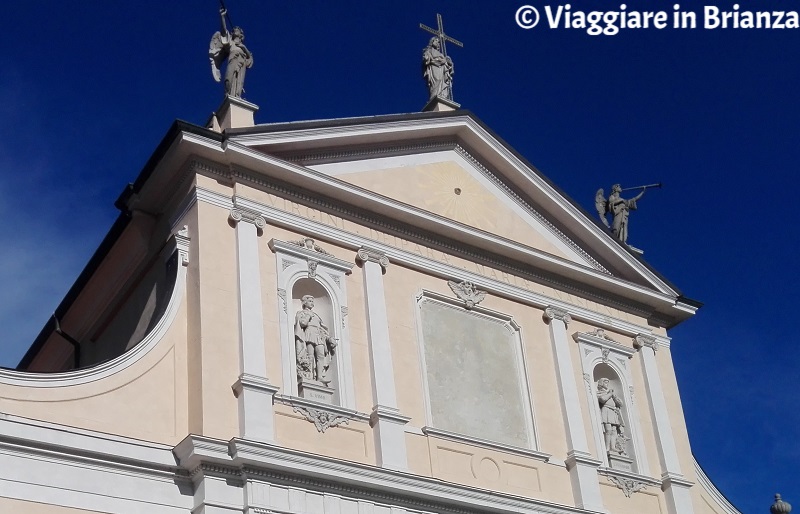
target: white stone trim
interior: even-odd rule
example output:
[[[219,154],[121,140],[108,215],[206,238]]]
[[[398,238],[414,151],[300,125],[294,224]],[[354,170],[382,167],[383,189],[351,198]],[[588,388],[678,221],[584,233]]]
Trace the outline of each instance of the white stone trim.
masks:
[[[331,146],[335,144],[347,144],[351,140],[363,140],[367,138],[373,141],[400,141],[405,137],[413,135],[419,140],[425,131],[442,135],[446,134],[452,136],[457,133],[460,140],[466,141],[472,149],[479,145],[487,147],[503,160],[503,166],[511,168],[525,187],[533,187],[537,192],[562,208],[567,214],[570,220],[578,223],[582,229],[595,237],[605,249],[634,269],[661,291],[676,296],[676,292],[664,281],[640,263],[613,240],[611,236],[589,220],[581,210],[569,202],[538,174],[532,170],[499,141],[469,116],[455,116],[440,118],[428,118],[371,124],[367,122],[353,126],[338,126],[308,129],[299,129],[286,132],[236,135],[229,143],[228,150],[240,145],[257,146],[305,142],[314,142],[315,146]]]
[[[234,168],[232,172],[236,180],[254,183],[263,187],[270,187],[270,183],[265,179],[265,172],[269,169],[279,170],[297,180],[314,180],[326,194],[350,204],[358,204],[394,219],[405,218],[413,227],[428,226],[437,226],[440,233],[450,233],[450,238],[461,241],[472,241],[474,246],[481,246],[490,243],[495,253],[510,254],[539,268],[559,273],[563,276],[580,277],[579,280],[596,288],[622,288],[627,292],[633,292],[651,301],[658,301],[664,306],[674,307],[677,294],[669,288],[664,291],[643,286],[636,283],[608,275],[589,266],[576,263],[509,240],[389,198],[304,167],[267,155],[255,150],[231,142],[226,146],[232,157],[252,162],[261,172],[256,172],[241,168]],[[664,283],[626,252],[607,233],[601,233],[604,239],[630,261],[629,265],[638,270],[644,270],[647,275],[655,277],[658,282]],[[550,198],[555,203],[564,202],[559,194]],[[576,210],[582,219],[578,222],[589,222],[583,214]],[[593,230],[600,230],[591,223]]]
[[[182,469],[193,469],[204,462],[224,468],[238,469],[247,477],[248,483],[269,485],[267,490],[261,489],[261,494],[250,496],[255,501],[249,506],[273,512],[312,512],[316,514],[378,514],[421,513],[478,514],[488,512],[496,514],[597,514],[593,511],[499,492],[489,491],[404,472],[331,458],[269,444],[234,439],[230,441],[215,440],[190,435],[176,447],[175,453]],[[358,510],[336,510],[335,504],[357,499],[359,506]],[[197,442],[205,447],[198,453],[193,446]],[[278,494],[274,501],[271,495],[273,486]],[[309,505],[317,505],[323,508],[309,510]],[[219,450],[211,451],[211,446],[216,446]],[[334,497],[326,499],[322,495]]]
[[[638,350],[642,360],[642,367],[656,435],[656,439],[662,474],[662,488],[665,494],[669,514],[693,514],[693,508],[689,491],[692,483],[684,479],[681,471],[672,428],[667,408],[655,352],[657,345],[655,339],[651,336],[642,334],[635,337],[633,341]]]
[[[236,202],[257,210],[272,224],[323,239],[335,240],[339,245],[356,249],[362,246],[368,246],[389,255],[392,261],[410,268],[419,270],[431,275],[446,279],[454,277],[469,281],[487,292],[519,302],[541,308],[552,306],[568,310],[575,319],[632,336],[641,333],[651,333],[652,329],[647,326],[629,322],[586,308],[577,306],[497,280],[431,259],[412,252],[405,251],[364,237],[274,208],[258,202],[239,197]],[[670,339],[655,335],[661,345],[667,345]],[[218,201],[225,201],[224,195],[219,195]]]
[[[126,514],[145,512],[159,514],[184,514],[192,508],[191,497],[181,493],[179,484],[185,481],[180,474],[170,447],[111,435],[13,416],[0,417],[0,497],[99,512],[111,512]]]
[[[175,283],[167,306],[162,316],[150,332],[134,347],[115,358],[92,367],[56,373],[37,373],[0,369],[0,384],[26,387],[47,388],[66,387],[89,383],[109,377],[131,366],[143,358],[153,350],[168,332],[179,311],[186,293],[186,276],[189,259],[189,236],[185,228],[172,236],[160,255],[165,263],[177,251],[178,257]]]
[[[567,327],[572,317],[569,311],[553,306],[548,306],[544,312],[544,318],[548,323],[555,362],[563,416],[568,453],[565,461],[569,472],[574,496],[579,506],[601,512],[605,512],[596,472],[602,461],[595,460],[589,451],[570,349],[567,334]]]
[[[385,254],[368,247],[359,247],[357,254],[363,273],[364,299],[366,308],[367,334],[373,395],[375,403],[371,416],[378,464],[384,467],[397,470],[404,470],[408,468],[404,426],[411,419],[401,415],[397,407],[396,388],[383,274],[389,264],[389,259]]]
[[[329,322],[333,337],[340,341],[335,354],[339,383],[339,395],[341,406],[350,409],[356,409],[355,388],[353,382],[353,371],[350,344],[349,325],[346,321],[346,316],[349,311],[345,276],[351,273],[354,263],[345,261],[323,253],[307,249],[296,244],[271,238],[268,245],[275,255],[278,292],[280,299],[278,317],[279,321],[282,371],[282,380],[284,395],[299,398],[294,337],[294,312],[290,312],[291,293],[296,281],[305,278],[312,278],[325,289],[332,303],[332,312],[334,319]]]
[[[528,449],[495,442],[479,438],[451,432],[433,427],[425,426],[420,430],[424,435],[429,436],[496,451],[499,451],[523,457],[531,458],[545,462],[549,462],[551,455],[546,453]]]
[[[625,403],[630,433],[633,445],[636,468],[636,475],[649,476],[651,472],[648,461],[640,421],[640,415],[634,399],[633,380],[629,362],[635,353],[635,349],[628,347],[605,336],[601,330],[590,333],[575,332],[572,337],[579,346],[587,403],[590,407],[590,417],[597,453],[596,458],[602,461],[605,468],[610,466],[605,449],[600,411],[597,405],[597,392],[593,374],[596,366],[601,363],[609,365],[615,372],[622,383],[622,398]]]
[[[278,388],[268,383],[265,344],[264,317],[262,296],[259,245],[259,233],[267,225],[264,219],[257,212],[235,205],[230,211],[230,219],[235,223],[236,240],[237,279],[239,326],[239,353],[240,377],[232,387],[237,398],[239,419],[239,432],[242,437],[263,441],[271,441],[274,437],[274,414],[272,397]]]
[[[717,488],[709,478],[693,456],[693,462],[696,478],[697,476],[697,484],[701,486],[704,491],[708,494],[718,507],[719,507],[725,512],[722,514],[742,514]]]
[[[463,312],[468,315],[479,316],[504,325],[513,335],[515,339],[514,347],[516,360],[516,369],[523,412],[526,422],[526,433],[531,447],[518,449],[540,456],[549,455],[538,451],[540,444],[534,410],[533,396],[531,392],[525,346],[521,327],[516,322],[512,316],[476,305],[469,309],[465,309],[462,301],[431,291],[422,289],[414,298],[414,309],[416,316],[417,337],[422,376],[427,426],[422,428],[423,432],[427,431],[438,436],[450,434],[451,438],[458,437],[465,441],[470,441],[477,446],[489,444],[494,445],[495,449],[502,448],[512,449],[516,447],[501,443],[493,442],[480,438],[463,434],[458,434],[435,427],[430,402],[430,391],[428,381],[427,364],[425,354],[425,343],[422,331],[421,314],[421,307],[424,302],[435,302]]]

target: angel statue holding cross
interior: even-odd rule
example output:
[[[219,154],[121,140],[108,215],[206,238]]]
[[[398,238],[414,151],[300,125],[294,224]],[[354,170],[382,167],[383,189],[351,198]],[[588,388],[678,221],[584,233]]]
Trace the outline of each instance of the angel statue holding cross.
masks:
[[[253,56],[244,44],[244,32],[239,26],[234,27],[232,34],[228,31],[226,23],[227,10],[223,6],[220,10],[221,22],[221,30],[216,32],[212,37],[209,49],[209,55],[213,77],[218,82],[222,81],[220,71],[223,61],[227,60],[224,83],[227,96],[242,98],[243,87],[246,69],[251,68],[253,64]]]

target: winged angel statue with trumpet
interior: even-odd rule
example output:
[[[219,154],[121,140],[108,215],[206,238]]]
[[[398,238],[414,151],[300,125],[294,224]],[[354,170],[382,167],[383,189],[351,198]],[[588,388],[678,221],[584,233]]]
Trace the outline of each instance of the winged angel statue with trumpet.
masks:
[[[595,206],[601,220],[606,227],[611,229],[615,237],[622,243],[627,243],[628,233],[628,222],[630,210],[637,210],[637,202],[644,194],[647,188],[661,188],[661,183],[622,189],[620,184],[613,185],[608,199],[605,198],[603,189],[599,189],[596,193],[595,200]],[[633,198],[626,200],[620,197],[620,193],[624,191],[641,189],[641,192]],[[613,217],[613,222],[609,224],[606,217],[606,213],[611,213]]]
[[[227,60],[224,83],[227,96],[242,98],[246,69],[251,68],[253,64],[253,56],[244,44],[244,32],[239,26],[234,27],[232,33],[228,31],[226,23],[227,11],[224,7],[220,9],[221,21],[221,30],[216,32],[212,37],[209,49],[209,53],[212,75],[217,82],[221,82],[221,68],[223,61]]]

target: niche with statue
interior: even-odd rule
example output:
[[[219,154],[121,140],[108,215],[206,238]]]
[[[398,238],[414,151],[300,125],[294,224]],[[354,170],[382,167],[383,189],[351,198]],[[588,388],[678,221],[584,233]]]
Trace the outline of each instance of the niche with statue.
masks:
[[[325,288],[314,279],[304,278],[296,281],[292,289],[292,304],[294,315],[293,329],[298,392],[301,397],[312,399],[326,403],[338,403],[337,391],[338,380],[337,349],[340,339],[335,332],[335,320],[331,300]]]
[[[593,374],[593,382],[596,400],[596,405],[599,412],[600,430],[602,434],[603,446],[610,468],[627,471],[636,471],[634,454],[635,450],[632,442],[630,417],[628,413],[625,388],[621,379],[610,365],[601,362],[595,368]]]
[[[631,369],[631,360],[636,352],[634,348],[614,340],[602,329],[597,329],[591,332],[580,332],[573,334],[573,338],[579,345],[587,399],[598,459],[602,461],[605,468],[649,477],[649,466],[644,446],[640,417],[635,399]]]
[[[270,240],[269,245],[276,256],[282,357],[282,389],[285,395],[324,404],[349,408],[355,408],[348,330],[346,319],[348,313],[346,287],[346,276],[350,274],[354,263],[338,259],[319,246],[313,239],[307,237],[297,241]]]

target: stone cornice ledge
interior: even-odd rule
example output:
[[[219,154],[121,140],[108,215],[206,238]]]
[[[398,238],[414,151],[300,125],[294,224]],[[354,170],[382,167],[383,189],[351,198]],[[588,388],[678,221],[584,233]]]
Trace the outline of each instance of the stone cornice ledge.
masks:
[[[330,255],[307,249],[296,244],[275,239],[271,239],[268,243],[269,248],[276,253],[289,254],[306,260],[310,260],[325,264],[329,267],[343,272],[347,274],[351,273],[354,263],[339,259]]]
[[[294,396],[275,394],[274,399],[275,403],[286,405],[294,408],[297,407],[308,409],[313,409],[319,411],[323,411],[338,415],[353,420],[364,422],[370,421],[370,415],[365,413],[335,405],[328,404]]]
[[[664,472],[661,477],[662,481],[661,482],[663,487],[667,487],[673,485],[675,485],[688,488],[693,486],[695,484],[692,481],[685,479],[683,475],[669,472]]]
[[[595,459],[590,453],[576,450],[569,451],[565,460],[565,463],[568,470],[579,464],[582,465],[598,468],[602,465],[602,461]]]
[[[551,455],[546,453],[530,449],[495,442],[456,433],[431,427],[426,426],[422,428],[422,432],[426,435],[460,443],[508,453],[519,456],[532,458],[546,462],[549,462]]]
[[[609,338],[603,334],[602,330],[598,330],[593,333],[575,332],[572,337],[576,343],[585,343],[597,347],[609,349],[622,354],[628,357],[632,357],[636,352],[633,348],[624,345]]]
[[[490,511],[496,514],[596,514],[594,511],[481,489],[364,464],[349,462],[270,444],[234,438],[227,442],[198,436],[189,436],[174,449],[181,466],[188,470],[194,469],[205,461],[201,454],[206,453],[219,464],[226,467],[233,466],[249,477],[278,480],[316,489],[336,491],[357,497],[374,498],[389,504],[406,505],[416,510],[476,514],[482,514]],[[218,462],[216,456],[229,455],[227,462]],[[196,442],[203,447],[199,452],[193,448]],[[209,446],[215,446],[215,450],[211,452]]]

